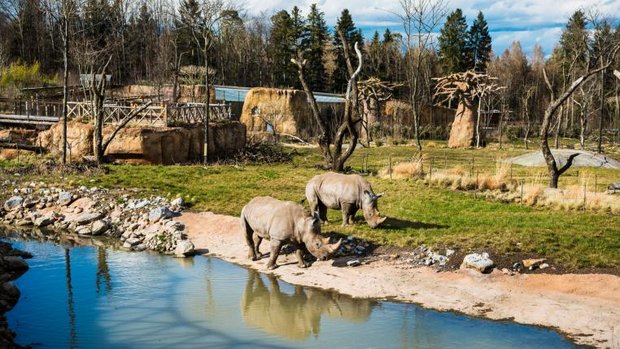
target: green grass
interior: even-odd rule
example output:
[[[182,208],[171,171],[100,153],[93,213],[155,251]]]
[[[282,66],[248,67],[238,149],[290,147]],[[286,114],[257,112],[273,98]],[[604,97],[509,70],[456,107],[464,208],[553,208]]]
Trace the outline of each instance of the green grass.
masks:
[[[338,211],[329,211],[330,223],[323,230],[371,239],[377,243],[404,246],[416,246],[420,244],[461,249],[487,249],[501,253],[517,252],[522,254],[543,255],[568,268],[603,267],[620,267],[620,216],[593,212],[567,211],[533,208],[484,200],[469,193],[429,187],[416,181],[382,179],[370,176],[369,180],[376,192],[386,192],[378,204],[381,212],[390,218],[382,228],[372,230],[364,223],[359,212],[355,226],[340,227],[341,217]],[[223,214],[238,215],[244,204],[255,196],[268,195],[281,199],[299,201],[303,198],[305,185],[312,176],[322,172],[314,166],[322,160],[315,149],[298,149],[292,164],[235,166],[132,166],[120,165],[108,166],[109,174],[91,176],[75,175],[62,179],[43,179],[67,185],[137,188],[141,190],[141,195],[154,194],[172,197],[182,196],[197,210],[207,210]],[[479,150],[453,150],[443,148],[444,143],[434,142],[436,146],[427,148],[425,165],[438,169],[460,165],[467,169],[474,157],[475,171],[495,171],[495,160],[524,153],[524,149],[513,146],[501,151],[491,147]],[[417,152],[411,145],[375,148],[359,148],[347,164],[360,171],[364,160],[368,154],[369,169],[375,172],[387,165],[390,155],[393,162],[408,160]],[[601,188],[618,177],[620,171],[587,169],[597,174]],[[514,177],[535,178],[541,170],[514,166]],[[577,180],[576,171],[585,169],[571,169],[559,182],[565,185]],[[12,165],[0,163],[4,167]],[[42,178],[25,177],[38,180]]]

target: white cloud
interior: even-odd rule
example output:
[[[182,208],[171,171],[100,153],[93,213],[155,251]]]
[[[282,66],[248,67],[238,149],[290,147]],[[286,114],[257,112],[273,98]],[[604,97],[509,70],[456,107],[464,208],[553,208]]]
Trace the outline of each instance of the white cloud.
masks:
[[[454,0],[448,0],[449,9],[461,8],[470,24],[480,10],[484,13],[494,40],[493,45],[496,52],[501,52],[515,40],[520,40],[524,49],[528,53],[537,41],[544,49],[546,53],[550,53],[558,39],[560,34],[568,19],[576,10],[596,8],[603,14],[616,17],[620,16],[620,1],[613,0]],[[392,12],[400,12],[399,0],[245,0],[241,5],[251,14],[257,14],[261,12],[271,13],[282,9],[291,10],[296,4],[305,16],[312,3],[317,3],[321,11],[325,12],[325,17],[329,27],[332,29],[343,8],[348,8],[354,20],[358,26],[364,28],[366,37],[370,37],[374,30],[383,31],[387,26],[392,30],[401,30],[398,18]]]

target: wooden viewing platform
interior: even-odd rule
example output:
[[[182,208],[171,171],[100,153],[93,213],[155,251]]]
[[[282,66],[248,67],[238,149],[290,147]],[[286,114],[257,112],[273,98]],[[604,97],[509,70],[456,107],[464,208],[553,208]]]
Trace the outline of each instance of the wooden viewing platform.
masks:
[[[49,127],[62,119],[62,104],[58,102],[0,100],[0,125],[4,124],[12,126],[21,125],[33,125]],[[205,103],[191,103],[172,105],[162,103],[158,105],[151,105],[139,113],[129,124],[156,127],[164,127],[185,124],[203,124],[205,115]],[[134,110],[140,107],[140,103],[128,105],[119,103],[107,103],[103,105],[104,124],[119,124]],[[78,120],[89,121],[93,120],[92,104],[88,102],[67,102],[67,116],[69,120]],[[230,104],[210,104],[210,121],[231,120],[231,111]]]

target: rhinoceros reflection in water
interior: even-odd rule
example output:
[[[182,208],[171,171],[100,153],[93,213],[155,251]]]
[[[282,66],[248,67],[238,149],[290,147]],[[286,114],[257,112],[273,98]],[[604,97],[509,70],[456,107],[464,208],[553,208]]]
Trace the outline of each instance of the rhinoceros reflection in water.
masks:
[[[319,335],[321,316],[325,314],[331,317],[359,323],[368,321],[373,308],[378,303],[373,301],[356,299],[343,295],[306,288],[299,286],[294,286],[294,294],[288,294],[281,291],[276,277],[272,275],[266,275],[272,287],[268,288],[258,272],[248,269],[249,276],[241,302],[241,309],[243,317],[247,325],[261,329],[267,333],[277,335],[290,340],[303,340],[311,334]]]

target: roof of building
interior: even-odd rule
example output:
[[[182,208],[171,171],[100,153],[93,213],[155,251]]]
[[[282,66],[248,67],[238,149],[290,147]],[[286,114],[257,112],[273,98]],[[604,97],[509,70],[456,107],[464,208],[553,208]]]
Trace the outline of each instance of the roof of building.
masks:
[[[248,92],[251,88],[247,87],[227,86],[220,85],[216,85],[215,88],[216,100],[221,100],[231,102],[244,102],[246,96]],[[325,93],[321,92],[314,92],[317,103],[344,103],[345,99],[342,95]]]

